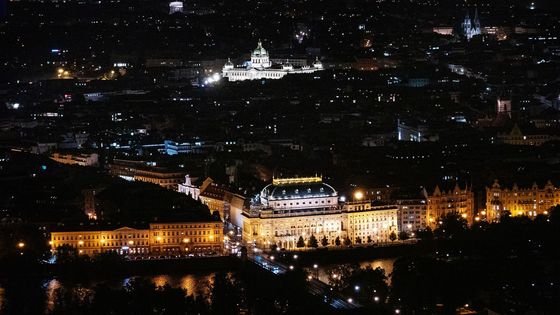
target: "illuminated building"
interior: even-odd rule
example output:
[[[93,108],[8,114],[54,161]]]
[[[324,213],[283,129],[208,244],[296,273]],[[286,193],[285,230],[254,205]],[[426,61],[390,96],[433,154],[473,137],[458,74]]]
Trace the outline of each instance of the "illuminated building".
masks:
[[[178,184],[182,181],[185,174],[182,172],[171,171],[165,168],[153,166],[144,161],[121,160],[115,159],[109,166],[109,173],[114,176],[117,176],[130,181],[140,181],[155,184],[170,190],[177,190]]]
[[[49,158],[59,163],[70,165],[89,166],[99,166],[99,158],[98,154],[94,153],[90,154],[69,154],[53,153]]]
[[[393,205],[383,206],[371,206],[371,202],[354,202],[345,204],[342,208],[343,214],[343,232],[345,224],[347,227],[346,234],[353,243],[361,242],[366,243],[369,237],[374,242],[386,242],[390,240],[389,236],[393,232],[398,234],[398,207]]]
[[[461,189],[457,183],[453,189],[454,190],[444,191],[440,190],[439,186],[435,187],[434,191],[431,195],[424,191],[427,201],[427,205],[426,216],[428,221],[428,225],[432,227],[436,225],[440,218],[450,213],[458,213],[470,223],[472,223],[474,212],[474,194],[467,186],[465,189]]]
[[[180,222],[150,223],[147,228],[139,229],[127,227],[103,230],[81,228],[80,230],[56,231],[51,233],[50,245],[53,250],[62,245],[67,245],[77,249],[79,254],[93,255],[105,252],[115,252],[119,254],[132,255],[183,254],[187,253],[212,252],[221,253],[223,245],[223,232],[222,223],[218,221],[205,221],[201,222]]]
[[[398,230],[407,232],[411,237],[416,231],[426,229],[427,225],[427,204],[426,199],[403,199],[401,200],[397,200],[396,203],[398,207]]]
[[[236,81],[260,79],[280,79],[288,74],[296,74],[311,73],[324,69],[322,64],[317,58],[312,66],[295,67],[288,61],[281,64],[273,64],[271,61],[267,50],[263,48],[261,40],[259,41],[256,49],[251,54],[251,60],[244,63],[244,66],[236,66],[228,59],[222,70],[222,77],[227,78],[231,81]]]
[[[488,221],[498,220],[505,211],[509,211],[512,215],[516,216],[520,215],[533,217],[539,214],[548,214],[549,209],[560,204],[560,188],[555,187],[549,180],[542,189],[535,183],[529,188],[519,188],[515,183],[511,189],[507,188],[502,188],[496,179],[492,186],[486,188],[486,213]]]
[[[224,187],[217,184],[209,177],[204,180],[200,186],[200,187],[193,184],[189,175],[186,175],[184,183],[178,185],[178,191],[191,196],[194,200],[199,200],[208,207],[211,212],[217,211],[222,219],[225,221],[230,222],[237,226],[241,226],[241,221],[240,217],[245,201],[244,197],[230,192]]]
[[[509,133],[499,133],[496,138],[498,143],[513,145],[532,146],[539,146],[547,142],[552,140],[556,140],[560,139],[560,137],[556,135],[547,134],[540,130],[534,130],[531,128],[527,128],[526,130],[522,130],[516,123],[512,129]]]
[[[179,13],[183,13],[183,2],[179,1],[173,1],[169,3],[169,14]]]
[[[453,35],[454,31],[453,32],[453,27],[449,26],[442,26],[438,27],[433,27],[432,31],[435,33],[442,35],[446,35],[450,36]]]
[[[503,98],[502,99],[501,97],[497,99],[496,109],[496,113],[499,114],[507,114],[511,119],[511,106],[512,104],[511,99]]]
[[[465,37],[469,40],[473,37],[482,33],[480,21],[478,15],[478,10],[475,10],[475,14],[473,19],[471,19],[468,13],[466,15],[463,21],[462,26],[462,30]]]
[[[190,177],[190,175],[185,175],[185,179],[184,183],[179,183],[178,186],[178,192],[183,193],[192,197],[193,199],[198,200],[198,198],[200,194],[200,188],[197,186],[193,184],[193,178]]]
[[[252,198],[249,208],[244,209],[242,215],[243,238],[245,242],[253,243],[261,247],[266,247],[275,244],[281,248],[293,249],[297,247],[297,242],[300,237],[307,241],[312,234],[319,242],[326,236],[329,245],[333,246],[337,237],[342,241],[348,236],[354,244],[359,239],[365,243],[369,237],[375,241],[387,241],[391,232],[397,230],[397,206],[372,207],[371,202],[360,200],[340,205],[337,191],[329,185],[323,182],[321,177],[306,177],[298,178],[273,179],[272,183],[263,188],[259,195]],[[358,199],[365,197],[361,192]]]

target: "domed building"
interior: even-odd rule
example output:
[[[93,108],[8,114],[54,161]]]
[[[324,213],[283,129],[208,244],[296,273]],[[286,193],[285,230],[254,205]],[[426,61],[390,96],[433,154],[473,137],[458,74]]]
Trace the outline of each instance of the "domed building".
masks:
[[[229,59],[222,69],[222,77],[226,78],[230,81],[236,81],[260,79],[279,79],[288,74],[296,74],[311,73],[324,69],[322,64],[317,58],[312,66],[293,67],[289,62],[282,64],[272,64],[268,51],[262,46],[262,42],[259,40],[256,47],[252,52],[250,61],[245,62],[243,66],[234,66]]]
[[[369,201],[361,200],[344,203],[340,202],[339,194],[333,187],[323,181],[321,177],[304,177],[302,178],[276,178],[262,189],[260,193],[252,198],[249,207],[243,211],[242,218],[243,240],[247,243],[263,248],[268,248],[274,244],[281,248],[292,249],[297,247],[297,243],[300,237],[307,243],[312,234],[319,243],[325,238],[328,246],[335,246],[337,237],[341,243],[347,236],[352,242],[370,239],[378,241],[386,241],[390,233],[397,230],[397,206],[391,206],[373,207]]]
[[[309,177],[305,178],[273,179],[273,182],[262,189],[257,204],[277,210],[298,210],[321,207],[336,207],[338,204],[338,194],[333,187],[323,182],[320,177]]]

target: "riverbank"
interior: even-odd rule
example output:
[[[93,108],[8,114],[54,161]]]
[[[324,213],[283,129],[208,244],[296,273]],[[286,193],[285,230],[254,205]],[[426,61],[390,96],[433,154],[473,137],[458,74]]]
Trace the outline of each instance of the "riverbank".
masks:
[[[396,258],[401,256],[426,254],[433,252],[433,246],[426,243],[405,243],[382,247],[372,246],[340,248],[321,248],[314,250],[286,252],[270,253],[278,257],[279,259],[288,261],[293,259],[293,255],[297,255],[299,264],[309,266],[315,264],[323,264],[350,263],[367,260],[389,258]]]
[[[136,260],[116,260],[96,262],[94,261],[80,261],[64,264],[37,264],[33,266],[15,266],[11,268],[1,268],[4,270],[0,274],[1,278],[27,277],[31,276],[36,277],[85,278],[102,278],[121,277],[141,275],[148,275],[164,273],[196,273],[207,272],[230,271],[239,268],[240,261],[237,257],[231,256],[217,256],[215,257],[197,257],[185,259]]]

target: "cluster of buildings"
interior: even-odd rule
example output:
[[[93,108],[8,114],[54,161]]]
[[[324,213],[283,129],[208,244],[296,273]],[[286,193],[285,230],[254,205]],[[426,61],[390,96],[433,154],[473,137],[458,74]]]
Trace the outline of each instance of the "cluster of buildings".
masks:
[[[437,186],[431,193],[423,188],[420,197],[390,199],[393,190],[356,191],[352,199],[348,201],[320,177],[275,178],[255,196],[251,198],[229,192],[227,188],[216,183],[210,178],[201,181],[186,174],[182,183],[176,184],[178,192],[188,195],[208,206],[211,211],[220,213],[221,221],[198,222],[151,223],[144,229],[126,227],[110,230],[57,231],[51,234],[51,244],[53,248],[66,244],[79,249],[82,254],[94,254],[105,251],[113,251],[123,254],[139,254],[154,255],[171,253],[210,252],[221,253],[224,243],[223,231],[236,227],[244,242],[262,248],[269,248],[274,245],[280,248],[296,249],[301,238],[307,243],[312,236],[327,246],[338,246],[347,240],[354,244],[389,242],[402,232],[413,238],[417,231],[437,227],[442,217],[450,213],[458,213],[470,224],[479,221],[496,221],[507,211],[516,216],[520,215],[534,217],[539,214],[547,214],[551,207],[560,204],[560,188],[555,187],[550,181],[542,188],[535,184],[529,188],[520,188],[515,184],[511,189],[501,187],[498,181],[486,189],[486,207],[477,208],[474,193],[469,186],[461,187],[457,184],[451,189],[445,190]]]

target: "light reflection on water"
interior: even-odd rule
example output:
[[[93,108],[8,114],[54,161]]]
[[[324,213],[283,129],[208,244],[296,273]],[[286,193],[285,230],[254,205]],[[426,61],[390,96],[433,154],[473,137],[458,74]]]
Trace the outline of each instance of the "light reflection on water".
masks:
[[[390,285],[390,275],[393,271],[393,263],[397,260],[394,258],[388,258],[386,259],[377,259],[373,261],[363,262],[360,263],[360,267],[364,268],[365,267],[370,266],[374,269],[378,268],[378,267],[385,270],[385,274],[388,278]]]
[[[4,294],[5,289],[1,287],[0,288],[0,312],[1,314],[4,310],[4,302],[5,296],[4,297],[5,292]]]
[[[49,279],[51,280],[46,280],[43,284],[43,288],[45,292],[45,297],[46,303],[45,307],[47,311],[51,312],[54,308],[55,303],[56,293],[55,293],[57,289],[61,288],[61,283],[56,279]]]
[[[150,277],[156,286],[163,286],[168,285],[175,288],[181,288],[186,291],[187,295],[204,296],[209,294],[209,289],[212,283],[214,274],[206,275],[198,275],[188,274],[186,275],[157,275]]]
[[[37,303],[42,304],[44,300],[44,307],[45,313],[49,313],[53,311],[55,307],[57,296],[57,290],[75,290],[79,299],[82,300],[88,296],[97,285],[104,283],[113,288],[123,288],[129,284],[132,279],[137,277],[127,277],[127,278],[107,280],[108,281],[95,281],[87,283],[80,283],[53,278],[45,279],[40,284],[44,299],[42,302],[34,301],[29,301],[29,303]],[[163,286],[168,285],[174,288],[182,288],[187,295],[204,296],[209,296],[211,286],[213,282],[214,273],[205,273],[203,274],[170,274],[147,276],[138,276],[142,279],[149,279],[157,286]],[[4,312],[8,302],[6,293],[11,288],[0,283],[0,315]]]

